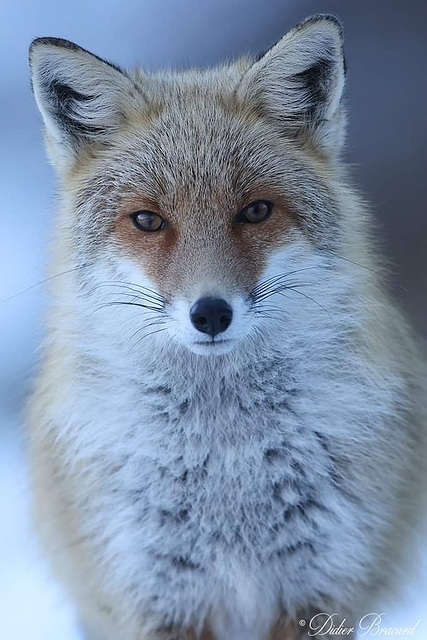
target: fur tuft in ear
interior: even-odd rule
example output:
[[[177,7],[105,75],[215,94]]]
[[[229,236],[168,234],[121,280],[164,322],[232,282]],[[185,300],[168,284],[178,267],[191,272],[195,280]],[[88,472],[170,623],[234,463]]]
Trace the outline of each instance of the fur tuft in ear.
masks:
[[[72,43],[62,39],[52,38],[40,38],[33,41],[30,48],[30,63],[33,91],[45,124],[47,145],[54,164],[60,172],[72,164],[81,148],[89,144],[106,143],[125,121],[131,110],[144,107],[145,101],[141,91],[127,75],[117,67],[101,59]]]
[[[345,75],[342,29],[340,23],[335,17],[327,15],[317,15],[309,18],[294,28],[275,45],[255,61],[242,78],[237,91],[238,97],[254,106],[262,115],[279,123],[284,134],[308,136],[311,142],[329,155],[334,155],[341,146],[344,129],[344,120],[341,104]]]

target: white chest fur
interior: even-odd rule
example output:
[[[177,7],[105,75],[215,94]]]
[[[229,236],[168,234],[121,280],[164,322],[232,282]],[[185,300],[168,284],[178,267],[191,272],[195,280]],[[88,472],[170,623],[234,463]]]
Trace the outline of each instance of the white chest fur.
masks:
[[[147,371],[143,382],[116,389],[113,381],[94,377],[70,397],[70,404],[58,418],[69,427],[62,430],[71,469],[79,459],[87,470],[79,482],[80,500],[87,498],[82,528],[94,541],[100,561],[109,567],[109,577],[119,585],[132,586],[136,606],[143,607],[165,622],[199,624],[207,614],[228,640],[260,639],[280,608],[290,613],[321,598],[326,591],[331,600],[342,595],[341,571],[361,573],[370,560],[368,535],[363,522],[375,509],[368,499],[373,473],[369,456],[390,408],[391,396],[386,388],[374,392],[359,376],[342,375],[344,362],[338,377],[325,367],[265,357],[248,370],[227,372],[212,367],[212,385],[206,388],[202,378],[182,376],[172,379],[170,369]],[[351,447],[355,438],[362,436],[355,465]],[[365,429],[367,422],[376,420],[376,432]],[[94,496],[93,484],[100,488]]]

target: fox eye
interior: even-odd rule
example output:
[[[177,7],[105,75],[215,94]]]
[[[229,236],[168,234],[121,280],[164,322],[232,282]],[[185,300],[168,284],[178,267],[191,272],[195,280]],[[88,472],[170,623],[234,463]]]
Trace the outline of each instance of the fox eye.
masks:
[[[263,221],[267,219],[271,214],[272,209],[274,204],[269,201],[263,200],[259,200],[253,202],[243,209],[239,213],[237,217],[237,222],[242,223],[258,223]]]
[[[166,223],[164,219],[159,215],[153,212],[143,210],[145,211],[139,211],[134,213],[130,216],[133,222],[134,226],[138,229],[142,231],[151,232],[155,232],[160,230],[166,228]]]

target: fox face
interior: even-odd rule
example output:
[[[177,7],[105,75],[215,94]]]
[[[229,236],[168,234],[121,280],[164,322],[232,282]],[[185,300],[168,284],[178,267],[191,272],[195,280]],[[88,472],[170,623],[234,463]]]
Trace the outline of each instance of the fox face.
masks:
[[[79,295],[87,309],[97,310],[106,322],[116,322],[123,336],[135,335],[146,344],[179,344],[200,355],[223,354],[248,341],[263,339],[263,323],[278,322],[276,314],[289,306],[283,294],[295,291],[296,274],[309,269],[321,269],[328,251],[336,243],[339,212],[335,184],[343,127],[341,100],[344,79],[341,27],[335,19],[321,15],[300,24],[258,60],[243,59],[218,69],[196,72],[146,74],[140,70],[129,74],[64,40],[42,38],[33,42],[30,55],[34,93],[45,122],[46,144],[62,185],[62,226],[66,227],[70,240],[69,266],[74,269]]]

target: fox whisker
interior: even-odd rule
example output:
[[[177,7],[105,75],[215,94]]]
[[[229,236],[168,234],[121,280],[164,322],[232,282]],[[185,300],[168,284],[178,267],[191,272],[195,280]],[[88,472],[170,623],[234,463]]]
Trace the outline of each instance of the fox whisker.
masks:
[[[163,303],[167,302],[165,298],[155,291],[147,287],[133,283],[127,282],[107,282],[96,285],[96,288],[105,287],[116,287],[125,289],[136,292],[140,295]]]
[[[137,307],[159,312],[160,313],[165,313],[163,307],[157,307],[144,304],[135,302],[125,301],[114,301],[110,302],[103,303],[97,307],[94,311],[94,313],[98,311],[103,308],[111,306],[119,305]]]
[[[259,283],[251,292],[250,297],[258,295],[263,292],[265,288],[271,285],[278,284],[278,282],[289,277],[290,276],[303,271],[312,269],[316,269],[316,267],[307,267],[299,269],[288,272],[284,272],[271,277],[264,280]]]
[[[143,330],[148,328],[156,324],[163,324],[165,323],[164,319],[160,318],[156,315],[153,316],[153,315],[146,318],[146,322],[136,329],[129,338],[129,342],[130,341],[139,333]]]
[[[146,334],[135,343],[131,348],[131,350],[141,343],[142,341],[148,337],[166,330],[166,327],[162,327],[162,328],[152,331],[147,334]],[[161,323],[156,323],[159,324]]]

